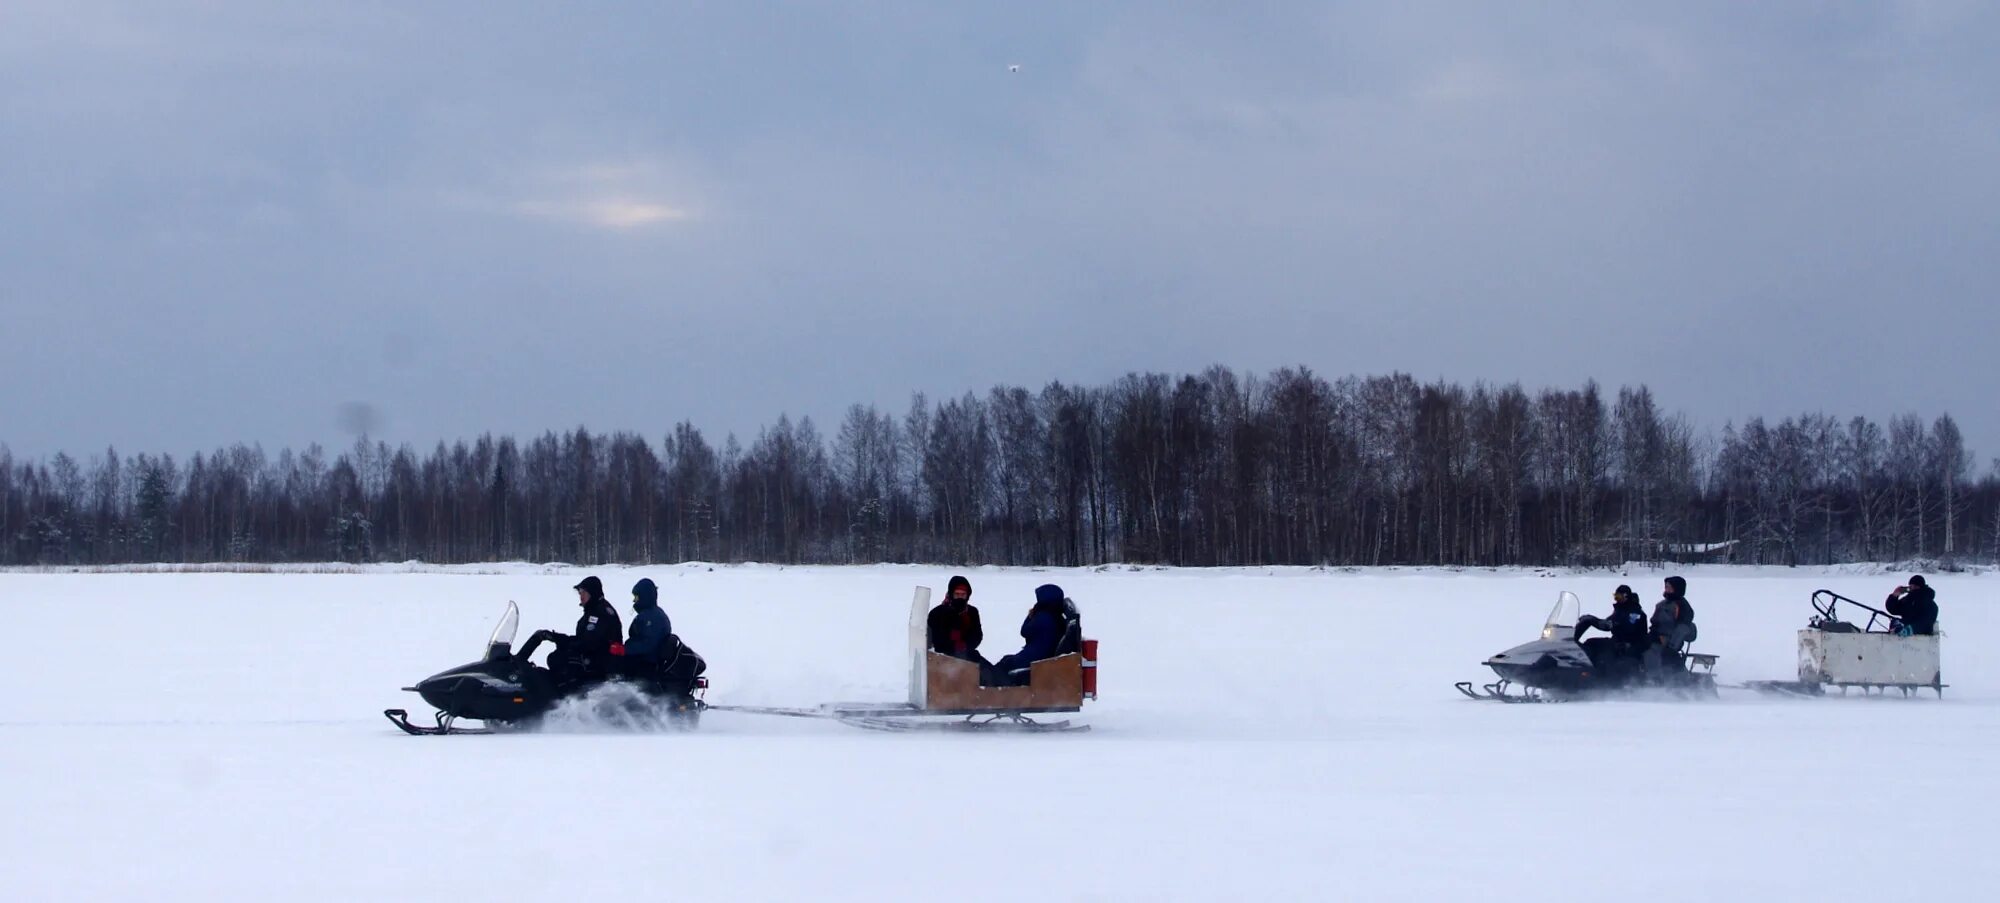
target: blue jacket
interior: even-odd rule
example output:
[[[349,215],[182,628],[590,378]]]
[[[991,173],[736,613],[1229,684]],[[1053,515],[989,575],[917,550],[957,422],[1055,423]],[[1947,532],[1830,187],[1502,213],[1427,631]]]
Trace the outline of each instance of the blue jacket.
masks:
[[[672,633],[670,618],[657,604],[657,591],[650,580],[643,580],[635,588],[634,617],[625,646],[625,655],[629,658],[642,658],[657,661],[663,650],[663,645]]]
[[[1021,635],[1025,642],[1021,651],[1014,656],[1019,661],[1037,661],[1055,656],[1066,627],[1063,620],[1057,613],[1038,605],[1026,618],[1021,628]]]

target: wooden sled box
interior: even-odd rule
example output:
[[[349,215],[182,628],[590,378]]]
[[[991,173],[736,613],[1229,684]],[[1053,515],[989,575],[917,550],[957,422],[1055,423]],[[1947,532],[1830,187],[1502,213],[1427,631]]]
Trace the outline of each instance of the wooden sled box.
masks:
[[[1083,681],[1083,656],[1073,653],[1033,662],[1030,667],[1029,686],[1003,687],[981,687],[979,681],[979,666],[975,663],[926,650],[922,706],[925,711],[941,714],[969,714],[992,711],[1033,712],[1071,712],[1080,710],[1084,700]]]

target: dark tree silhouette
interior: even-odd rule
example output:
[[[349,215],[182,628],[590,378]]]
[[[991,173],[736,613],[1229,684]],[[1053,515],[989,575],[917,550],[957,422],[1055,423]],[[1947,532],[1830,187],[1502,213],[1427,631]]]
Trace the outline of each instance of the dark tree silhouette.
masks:
[[[1420,383],[1404,374],[1327,380],[1301,367],[1254,377],[1217,366],[1195,375],[1131,374],[1106,386],[1000,387],[935,403],[918,393],[902,417],[856,404],[829,441],[809,418],[779,417],[746,447],[731,435],[716,445],[691,423],[676,423],[658,446],[640,435],[585,430],[437,443],[429,452],[362,439],[341,453],[236,445],[178,460],[163,453],[21,460],[0,446],[0,566],[189,562],[566,560],[581,563],[701,560],[846,563],[890,560],[1071,566],[1118,562],[1194,565],[1542,565],[1698,559],[1799,565],[1846,560],[2000,558],[2000,460],[1982,478],[1953,418],[1898,415],[1884,425],[1812,412],[1772,422],[1759,417],[1700,436],[1683,416],[1662,411],[1646,386],[1620,388],[1608,403],[1596,383],[1530,394],[1518,385]]]

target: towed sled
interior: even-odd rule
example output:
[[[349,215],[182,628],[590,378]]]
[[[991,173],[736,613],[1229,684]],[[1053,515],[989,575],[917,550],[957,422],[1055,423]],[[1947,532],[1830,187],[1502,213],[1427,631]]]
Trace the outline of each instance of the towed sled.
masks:
[[[1864,694],[1886,695],[1889,690],[1900,690],[1905,698],[1931,688],[1940,699],[1945,685],[1941,681],[1940,635],[1912,635],[1903,631],[1891,614],[1823,588],[1814,592],[1810,600],[1814,612],[1805,628],[1798,631],[1798,678],[1791,681],[1750,681],[1743,687],[1771,694],[1815,697],[1825,695],[1828,688],[1838,688],[1843,696],[1857,687]],[[1869,613],[1868,621],[1859,625],[1841,618],[1838,607],[1842,602]]]
[[[536,644],[532,641],[518,654],[511,649],[519,623],[518,607],[511,600],[487,643],[485,656],[480,660],[443,671],[402,689],[416,693],[436,709],[433,726],[413,723],[404,709],[388,709],[383,713],[398,728],[411,735],[482,734],[535,728],[553,708],[565,701],[580,698],[610,683],[626,683],[638,692],[600,704],[619,709],[602,713],[611,718],[652,720],[685,730],[698,726],[707,680],[699,674],[705,667],[697,656],[676,641],[673,645],[690,659],[670,663],[658,673],[638,677],[561,683],[551,671],[528,660]],[[480,721],[484,727],[460,727],[460,720]]]
[[[1718,657],[1676,651],[1665,656],[1654,674],[1640,662],[1618,654],[1608,636],[1578,642],[1576,625],[1581,618],[1581,602],[1575,594],[1563,590],[1536,640],[1497,653],[1484,662],[1498,676],[1498,681],[1477,686],[1471,681],[1455,683],[1456,690],[1474,700],[1519,703],[1554,702],[1608,697],[1623,693],[1693,699],[1718,696],[1712,670]]]
[[[870,703],[826,703],[814,708],[717,705],[708,707],[718,711],[828,719],[870,730],[905,732],[925,731],[1046,733],[1087,731],[1090,727],[1065,720],[1037,720],[1040,716],[1079,712],[1086,700],[1096,699],[1096,640],[1084,639],[1072,605],[1069,623],[1055,656],[1031,663],[1024,674],[1008,675],[1016,679],[1026,677],[1025,686],[984,686],[979,664],[930,651],[925,620],[930,607],[931,589],[919,585],[914,592],[909,620],[907,654],[909,685],[906,701]]]

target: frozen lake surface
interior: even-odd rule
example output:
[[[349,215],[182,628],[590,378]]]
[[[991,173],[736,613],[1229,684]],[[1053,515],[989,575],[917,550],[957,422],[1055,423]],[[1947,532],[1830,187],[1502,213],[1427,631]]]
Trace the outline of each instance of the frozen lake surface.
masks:
[[[287,574],[0,574],[0,622],[16,640],[0,667],[0,871],[10,899],[307,900],[629,899],[782,900],[1423,900],[1991,900],[2000,749],[2000,663],[1992,654],[2000,576],[1939,575],[1946,698],[1785,700],[1726,691],[1721,701],[1509,706],[1468,702],[1450,684],[1492,678],[1480,661],[1533,635],[1561,589],[1602,615],[1618,582],[1656,600],[1663,572],[969,569],[993,658],[1012,650],[1035,584],[1062,583],[1102,647],[1102,699],[1083,712],[1090,734],[1025,736],[879,735],[831,723],[712,712],[696,734],[573,732],[438,738],[405,737],[379,715],[384,707],[428,708],[398,687],[475,657],[508,598],[521,603],[524,630],[571,627],[577,577],[596,572],[629,619],[629,585],[651,576],[678,632],[710,661],[711,702],[780,705],[904,697],[904,623],[913,584],[942,589],[951,569],[679,566],[582,570],[516,565],[443,573]],[[1810,591],[1824,586],[1876,605],[1902,573],[1707,567],[1682,570],[1722,682],[1791,677]]]

